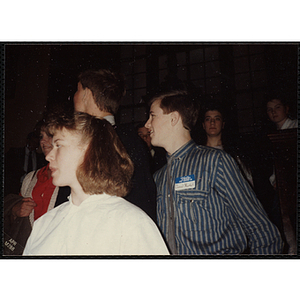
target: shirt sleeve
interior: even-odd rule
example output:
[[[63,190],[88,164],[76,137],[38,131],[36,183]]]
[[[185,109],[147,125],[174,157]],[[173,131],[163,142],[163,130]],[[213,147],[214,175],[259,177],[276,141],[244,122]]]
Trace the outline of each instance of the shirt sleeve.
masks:
[[[247,237],[251,255],[252,254],[280,254],[283,246],[279,231],[274,224],[272,224],[258,199],[250,186],[242,176],[236,163],[232,157],[225,153],[219,156],[215,183],[215,187],[222,196],[227,205],[229,206],[233,214],[242,227]]]

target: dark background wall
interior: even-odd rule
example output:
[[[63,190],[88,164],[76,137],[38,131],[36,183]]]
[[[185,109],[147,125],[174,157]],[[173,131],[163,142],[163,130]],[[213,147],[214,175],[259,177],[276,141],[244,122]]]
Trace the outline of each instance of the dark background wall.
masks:
[[[182,88],[189,88],[199,95],[201,103],[215,97],[219,98],[226,107],[230,117],[226,126],[235,133],[253,133],[265,126],[266,120],[264,99],[268,93],[281,93],[289,102],[296,117],[297,104],[298,44],[286,43],[278,44],[260,43],[135,43],[51,44],[5,44],[5,152],[11,147],[23,146],[27,135],[41,117],[44,110],[59,102],[63,102],[71,106],[73,94],[76,90],[78,73],[87,69],[109,68],[124,73],[126,77],[127,93],[117,117],[121,123],[147,121],[147,102],[157,89]]]

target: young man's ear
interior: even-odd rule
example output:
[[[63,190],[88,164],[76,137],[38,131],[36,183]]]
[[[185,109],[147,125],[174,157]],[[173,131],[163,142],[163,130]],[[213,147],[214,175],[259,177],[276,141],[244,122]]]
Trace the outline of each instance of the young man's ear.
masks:
[[[180,114],[176,111],[175,111],[171,113],[171,125],[174,126],[177,124],[180,119]]]
[[[88,88],[85,88],[84,91],[83,101],[86,103],[92,100],[94,100],[92,91]]]

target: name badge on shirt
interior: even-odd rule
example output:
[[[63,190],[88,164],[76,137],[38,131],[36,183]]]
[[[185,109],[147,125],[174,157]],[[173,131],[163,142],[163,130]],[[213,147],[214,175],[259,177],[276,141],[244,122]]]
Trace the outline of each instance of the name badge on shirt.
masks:
[[[182,190],[195,188],[195,176],[193,175],[186,175],[188,176],[179,177],[175,179],[175,191],[177,191]]]

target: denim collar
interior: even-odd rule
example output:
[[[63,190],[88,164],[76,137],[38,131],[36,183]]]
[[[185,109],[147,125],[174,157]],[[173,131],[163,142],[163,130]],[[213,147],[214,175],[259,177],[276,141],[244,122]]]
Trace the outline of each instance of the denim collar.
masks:
[[[176,160],[174,159],[180,160],[182,158],[196,146],[196,144],[192,139],[189,141],[177,150],[171,155],[167,154],[167,160],[171,159],[172,160]]]

